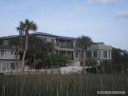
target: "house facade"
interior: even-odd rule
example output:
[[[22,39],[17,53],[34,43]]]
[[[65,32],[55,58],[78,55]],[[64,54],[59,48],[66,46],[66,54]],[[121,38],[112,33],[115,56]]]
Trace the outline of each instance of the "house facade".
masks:
[[[80,46],[76,46],[76,39],[78,39],[73,37],[59,36],[50,34],[41,32],[37,32],[30,34],[37,37],[38,37],[43,40],[43,41],[52,43],[54,47],[55,50],[54,51],[55,54],[62,55],[67,57],[69,62],[69,65],[78,66],[80,66],[81,58],[82,50],[78,47]],[[112,46],[108,45],[106,45],[102,42],[98,42],[100,43],[95,43],[89,47],[88,47],[86,55],[88,56],[86,57],[94,58],[95,58],[95,59],[100,61],[101,60],[108,59],[108,60],[112,59],[112,55],[111,50],[112,52]]]
[[[79,48],[78,47],[80,46],[76,46],[76,39],[78,39],[73,37],[59,36],[55,35],[42,32],[36,32],[34,33],[30,33],[30,36],[34,36],[39,38],[45,42],[51,42],[49,43],[53,44],[54,48],[54,54],[63,55],[61,56],[66,56],[68,59],[68,64],[74,66],[80,66],[82,50]],[[2,38],[3,40],[3,44],[0,48],[0,71],[13,70],[15,70],[19,66],[21,66],[16,64],[16,58],[15,49],[10,47],[9,48],[8,40],[17,36],[9,36],[7,37]],[[95,43],[89,47],[88,48],[86,53],[87,57],[95,58],[97,60],[112,59],[112,46],[106,45],[104,43],[100,42],[101,43]],[[20,60],[20,56],[18,56],[18,61]]]

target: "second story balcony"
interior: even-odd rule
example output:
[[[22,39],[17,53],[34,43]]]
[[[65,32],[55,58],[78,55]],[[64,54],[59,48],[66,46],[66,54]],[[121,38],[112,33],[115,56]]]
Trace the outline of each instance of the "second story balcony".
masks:
[[[74,48],[72,41],[71,43],[66,43],[58,42],[54,45],[59,47],[62,48]]]

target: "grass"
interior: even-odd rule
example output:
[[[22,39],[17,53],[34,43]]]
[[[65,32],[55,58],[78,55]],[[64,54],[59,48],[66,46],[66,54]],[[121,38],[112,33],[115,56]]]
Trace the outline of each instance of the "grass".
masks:
[[[124,91],[127,93],[124,95],[128,95],[128,77],[127,75],[123,75],[101,74],[74,74],[63,75],[59,74],[45,74],[41,73],[43,74],[19,75],[6,75],[0,76],[0,96],[95,96],[97,95],[97,91]],[[106,96],[108,95],[104,95],[102,96]],[[110,96],[109,94],[108,96]],[[117,94],[116,96],[118,96]]]

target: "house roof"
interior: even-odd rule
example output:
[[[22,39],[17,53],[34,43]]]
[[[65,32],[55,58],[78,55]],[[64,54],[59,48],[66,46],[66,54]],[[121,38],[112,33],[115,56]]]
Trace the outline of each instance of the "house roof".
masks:
[[[12,35],[8,36],[0,37],[2,39],[9,39],[17,37],[19,35]]]
[[[58,39],[62,39],[69,40],[75,40],[76,38],[75,37],[71,37],[61,36],[57,36]]]
[[[38,35],[47,36],[51,36],[56,37],[56,35],[51,34],[43,32],[33,32],[35,33],[30,33],[30,35]]]
[[[95,42],[91,45],[105,45],[104,42]]]
[[[56,37],[57,39],[70,40],[75,40],[76,38],[75,37],[71,37],[63,36],[55,35],[43,32],[36,32],[28,34],[31,36],[37,35],[46,36]],[[9,39],[17,37],[19,35],[13,35],[9,36],[1,37],[3,39]]]
[[[30,35],[37,35],[48,36],[57,37],[55,38],[60,39],[73,40],[77,38],[64,36],[55,35],[47,33],[41,32],[33,32],[35,33],[30,33]]]

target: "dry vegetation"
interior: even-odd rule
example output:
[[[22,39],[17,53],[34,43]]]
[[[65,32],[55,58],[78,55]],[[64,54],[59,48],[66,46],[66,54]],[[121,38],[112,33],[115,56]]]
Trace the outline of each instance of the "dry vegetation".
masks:
[[[79,74],[75,73],[66,75],[56,74],[45,74],[45,73],[43,74],[19,75],[1,75],[0,78],[0,96],[96,96],[98,90],[99,91],[124,91],[126,92],[125,96],[128,92],[128,76],[126,75],[119,75],[101,74]],[[104,96],[106,96],[105,94]],[[110,96],[109,94],[108,96]]]

